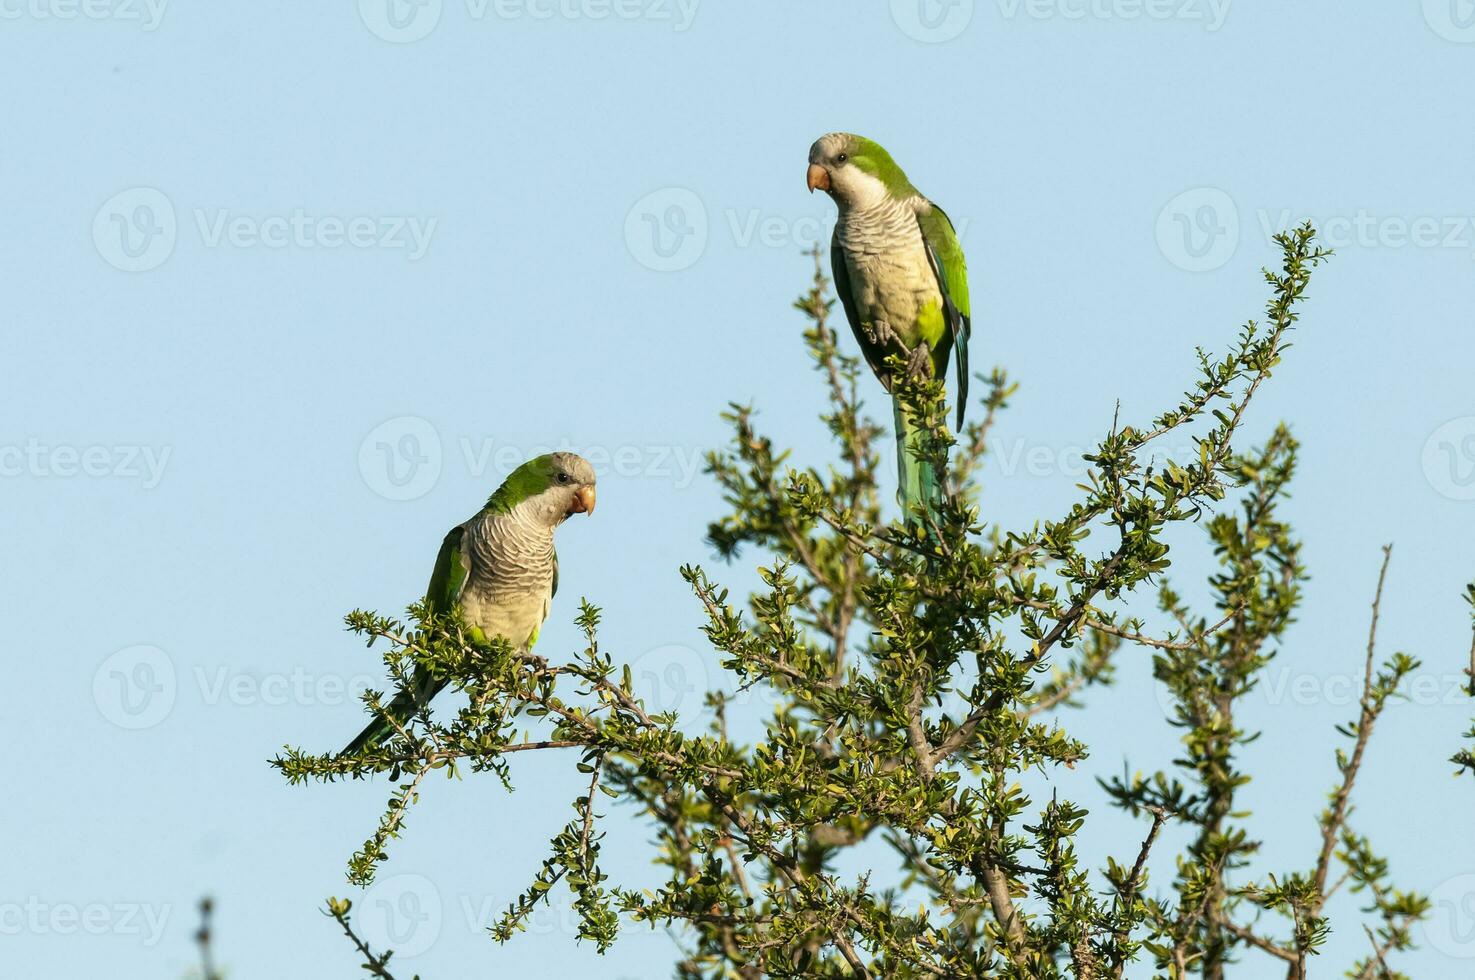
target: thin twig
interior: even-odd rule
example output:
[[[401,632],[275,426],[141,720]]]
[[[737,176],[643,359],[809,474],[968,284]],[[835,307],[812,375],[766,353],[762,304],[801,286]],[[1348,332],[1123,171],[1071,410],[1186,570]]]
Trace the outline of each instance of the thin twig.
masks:
[[[340,925],[347,936],[364,959],[363,969],[373,976],[385,980],[395,980],[394,976],[387,968],[387,964],[393,954],[391,950],[377,957],[366,942],[357,936],[348,920],[349,902],[334,899],[329,901],[329,906],[325,913],[335,919]]]
[[[1129,932],[1132,910],[1142,883],[1143,871],[1150,852],[1168,815],[1165,809],[1155,806],[1146,807],[1153,816],[1153,821],[1147,834],[1143,841],[1136,860],[1126,883],[1125,890],[1121,893],[1118,907],[1125,916],[1125,921],[1119,923],[1114,932],[1114,939],[1118,945],[1125,941]],[[1126,963],[1125,959],[1117,958],[1112,975],[1117,978],[1122,978]]]
[[[1380,976],[1385,980],[1393,975],[1385,959],[1386,945],[1380,943],[1371,928],[1364,924],[1363,928],[1368,937],[1373,949],[1373,955],[1369,960],[1360,976],[1372,980],[1376,976],[1373,972],[1373,965],[1377,965],[1381,971]]]
[[[1239,926],[1231,921],[1225,919],[1217,923],[1224,929],[1241,940],[1269,954],[1294,965],[1297,959],[1296,953],[1246,928]]]
[[[1322,843],[1316,866],[1314,881],[1318,899],[1311,913],[1317,914],[1325,900],[1327,879],[1338,836],[1347,816],[1350,797],[1377,714],[1372,698],[1373,671],[1380,607],[1387,571],[1391,558],[1392,544],[1383,546],[1383,557],[1371,610],[1371,617],[1366,650],[1364,681],[1356,740],[1352,754],[1343,772],[1343,779],[1335,794],[1330,812],[1322,827]]]

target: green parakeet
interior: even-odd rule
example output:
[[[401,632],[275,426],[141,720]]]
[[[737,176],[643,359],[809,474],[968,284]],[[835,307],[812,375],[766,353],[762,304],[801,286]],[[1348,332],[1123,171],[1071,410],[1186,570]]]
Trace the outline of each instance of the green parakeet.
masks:
[[[558,562],[554,544],[554,530],[574,513],[593,513],[595,506],[595,474],[589,461],[573,453],[559,452],[532,458],[513,471],[474,517],[451,529],[442,543],[425,597],[431,615],[458,611],[475,641],[484,643],[496,636],[505,637],[517,650],[530,650],[548,613],[558,582]],[[417,697],[401,692],[388,707],[390,715],[401,722],[446,686],[447,680],[419,668],[411,680]],[[344,751],[350,754],[383,741],[395,729],[385,720],[377,717]]]
[[[968,342],[972,327],[965,259],[949,216],[916,189],[886,150],[874,141],[849,133],[832,133],[819,138],[809,150],[808,189],[826,191],[838,206],[838,217],[830,251],[835,288],[866,360],[888,393],[892,390],[891,370],[884,361],[891,354],[904,355],[916,376],[944,378],[950,352],[956,351],[958,427],[962,425],[968,390]],[[899,471],[899,499],[908,512],[919,506],[932,513],[943,496],[932,469],[917,460],[912,451],[920,444],[922,432],[907,419],[893,396]]]

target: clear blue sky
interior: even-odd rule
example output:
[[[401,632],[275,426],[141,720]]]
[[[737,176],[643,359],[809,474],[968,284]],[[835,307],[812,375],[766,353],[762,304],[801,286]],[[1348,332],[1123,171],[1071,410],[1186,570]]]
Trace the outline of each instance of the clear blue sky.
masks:
[[[1306,866],[1315,852],[1314,816],[1333,780],[1333,723],[1348,719],[1381,543],[1395,541],[1382,640],[1425,659],[1413,701],[1390,709],[1372,746],[1352,821],[1389,857],[1400,884],[1438,893],[1441,917],[1402,967],[1423,978],[1466,975],[1475,955],[1475,849],[1468,833],[1475,783],[1448,778],[1471,709],[1456,690],[1470,631],[1459,596],[1475,555],[1475,201],[1470,192],[1475,19],[1464,0],[1380,4],[1106,0],[677,3],[664,0],[376,0],[332,5],[0,0],[0,182],[6,376],[0,395],[1,590],[9,639],[11,790],[0,879],[0,973],[22,976],[180,977],[192,964],[195,897],[218,897],[218,955],[236,978],[356,976],[350,948],[316,909],[327,894],[348,894],[343,861],[370,830],[388,785],[288,788],[264,763],[283,743],[335,748],[362,723],[351,689],[378,664],[338,623],[351,607],[398,611],[422,590],[441,533],[469,513],[520,456],[560,443],[604,456],[599,514],[562,530],[563,590],[543,643],[568,649],[578,595],[605,606],[604,641],[680,705],[713,668],[676,566],[710,557],[700,539],[720,500],[692,461],[726,437],[717,416],[728,400],[755,401],[769,430],[810,457],[824,450],[815,386],[788,303],[810,274],[800,249],[829,226],[832,205],[802,187],[807,146],[822,132],[846,128],[879,138],[963,227],[976,304],[974,363],[1006,365],[1022,384],[987,474],[990,514],[1013,526],[1061,512],[1072,496],[1074,455],[1106,429],[1115,402],[1132,421],[1162,410],[1190,379],[1195,344],[1219,350],[1264,302],[1258,268],[1275,257],[1266,231],[1305,214],[1329,222],[1342,254],[1317,277],[1294,348],[1251,414],[1252,436],[1287,418],[1305,447],[1291,515],[1313,574],[1299,621],[1246,718],[1266,735],[1245,753],[1267,870]],[[663,978],[674,951],[666,935],[631,928],[604,962],[573,942],[567,916],[545,915],[522,941],[498,949],[479,930],[534,872],[578,791],[571,765],[520,758],[510,799],[488,778],[430,785],[369,906],[395,910],[410,972],[445,978],[481,971]],[[1143,655],[1125,653],[1121,685],[1065,720],[1095,753],[1061,788],[1094,809],[1085,842],[1095,858],[1128,850],[1139,829],[1106,808],[1086,776],[1169,764],[1174,747]],[[624,882],[649,882],[644,830],[614,811],[607,868]],[[1317,969],[1336,976],[1365,941],[1344,928]],[[1175,552],[1183,585],[1208,555],[1193,535]],[[749,574],[708,564],[740,588]]]

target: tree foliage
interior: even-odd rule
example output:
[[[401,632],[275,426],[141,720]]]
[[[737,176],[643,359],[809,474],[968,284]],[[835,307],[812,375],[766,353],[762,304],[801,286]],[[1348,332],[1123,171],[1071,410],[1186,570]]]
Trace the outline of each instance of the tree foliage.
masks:
[[[949,495],[940,510],[888,520],[879,448],[888,434],[862,410],[863,367],[840,349],[823,272],[796,305],[808,321],[804,339],[828,396],[823,419],[839,450],[825,465],[801,464],[763,434],[753,407],[731,406],[732,444],[707,458],[727,511],[710,525],[709,544],[727,562],[758,557],[763,588],[739,602],[714,572],[694,564],[680,570],[705,614],[705,639],[732,684],[709,694],[711,729],[696,736],[645,703],[628,667],[598,643],[599,609],[583,604],[584,649],[564,659],[471,642],[456,619],[430,619],[418,604],[403,621],[356,610],[347,625],[383,651],[394,693],[417,665],[434,670],[465,696],[459,708],[424,706],[384,744],[351,757],[287,750],[273,762],[293,782],[387,774],[397,786],[376,828],[348,864],[352,884],[370,883],[431,773],[491,772],[506,782],[508,755],[532,751],[589,776],[572,820],[551,841],[543,867],[488,928],[497,941],[510,940],[560,887],[570,892],[584,939],[606,950],[622,923],[677,926],[684,939],[676,977],[1124,977],[1221,977],[1232,962],[1301,978],[1333,927],[1367,933],[1368,953],[1348,975],[1385,978],[1429,901],[1395,886],[1387,863],[1351,824],[1353,788],[1375,723],[1417,661],[1401,653],[1378,660],[1375,598],[1357,714],[1344,726],[1317,854],[1293,869],[1259,867],[1257,830],[1236,796],[1249,780],[1238,754],[1250,738],[1235,710],[1279,652],[1301,598],[1300,544],[1279,511],[1295,471],[1298,444],[1283,425],[1259,447],[1236,442],[1253,399],[1284,356],[1314,269],[1327,257],[1309,225],[1279,237],[1281,268],[1264,273],[1270,295],[1264,320],[1248,322],[1223,354],[1197,353],[1197,377],[1178,403],[1147,422],[1106,419],[1077,500],[1060,516],[1016,529],[988,522],[978,478],[994,421],[1016,390],[1001,370],[986,378],[979,420],[950,434],[941,381],[902,382],[898,397],[929,434],[921,457],[945,477]],[[1099,785],[1070,771],[1089,751],[1059,713],[1112,679],[1121,648],[1144,647],[1170,697],[1182,748],[1166,771],[1122,775]],[[642,890],[608,881],[598,862],[608,799],[626,806],[654,830],[664,883]],[[1216,556],[1205,609],[1188,602],[1168,581],[1170,531],[1182,525],[1202,527]],[[1096,869],[1077,856],[1086,800],[1103,798],[1140,820],[1140,832]],[[763,686],[776,706],[749,742],[729,735],[730,692]],[[1325,904],[1342,887],[1365,895],[1365,922],[1329,922]],[[388,976],[388,952],[373,953],[352,931],[346,899],[328,907],[376,975]],[[1168,631],[1157,636],[1130,607],[1152,592]],[[1056,793],[1038,800],[1025,789],[1032,771],[1050,773]],[[1161,851],[1168,826],[1188,842],[1172,859]],[[1162,886],[1148,881],[1149,864],[1177,869]],[[1160,451],[1169,435],[1193,452],[1174,459]],[[366,692],[367,709],[384,716],[385,694]]]

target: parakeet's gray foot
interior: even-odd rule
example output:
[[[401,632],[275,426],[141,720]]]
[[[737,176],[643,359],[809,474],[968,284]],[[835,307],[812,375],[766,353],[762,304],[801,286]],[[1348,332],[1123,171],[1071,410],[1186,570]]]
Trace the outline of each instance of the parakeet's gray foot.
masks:
[[[878,347],[885,348],[900,340],[888,321],[883,319],[878,319],[864,323],[864,330],[871,342]]]
[[[911,353],[907,368],[908,378],[915,380],[923,380],[931,377],[931,350],[924,344],[919,344]]]

